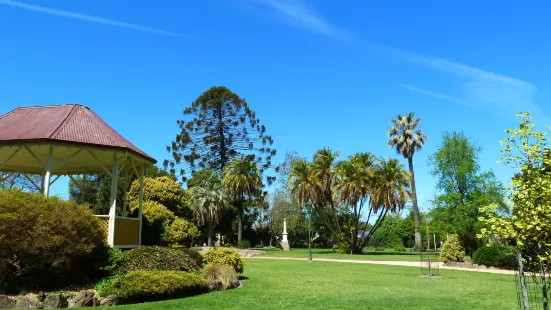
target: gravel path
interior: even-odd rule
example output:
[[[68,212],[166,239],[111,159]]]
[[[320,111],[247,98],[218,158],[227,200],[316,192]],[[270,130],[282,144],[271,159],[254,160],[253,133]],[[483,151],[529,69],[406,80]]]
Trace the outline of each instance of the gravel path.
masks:
[[[385,261],[363,260],[339,259],[334,259],[316,258],[312,260],[315,261],[334,262],[349,263],[368,264],[391,265],[395,266],[420,267],[420,262],[404,261]],[[444,266],[440,263],[437,264],[440,264],[439,268],[443,270],[457,270],[464,271],[481,272],[499,274],[514,274],[514,271],[509,270],[505,270],[490,268],[481,269],[477,268],[470,268],[454,267]],[[267,259],[284,260],[307,261],[307,258],[274,257],[260,256],[253,256],[246,259]]]

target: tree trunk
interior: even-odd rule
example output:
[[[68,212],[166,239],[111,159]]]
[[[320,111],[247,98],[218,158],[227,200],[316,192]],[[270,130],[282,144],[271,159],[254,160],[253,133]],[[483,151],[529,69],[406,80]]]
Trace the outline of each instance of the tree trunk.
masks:
[[[242,225],[243,207],[241,206],[239,207],[238,216],[238,243],[240,243],[242,239]]]
[[[212,219],[210,219],[208,225],[209,225],[208,230],[208,247],[211,247],[212,245],[213,226],[213,222]]]
[[[529,310],[529,304],[526,286],[523,267],[522,259],[522,255],[519,251],[516,256],[517,256],[518,270],[519,274],[519,278],[521,290],[523,301],[524,310]]]
[[[422,251],[423,248],[422,243],[421,235],[419,230],[420,228],[419,210],[417,200],[415,181],[414,171],[413,164],[413,158],[409,156],[408,161],[411,178],[412,202],[413,204],[412,208],[413,213],[414,223],[415,240],[414,251]]]

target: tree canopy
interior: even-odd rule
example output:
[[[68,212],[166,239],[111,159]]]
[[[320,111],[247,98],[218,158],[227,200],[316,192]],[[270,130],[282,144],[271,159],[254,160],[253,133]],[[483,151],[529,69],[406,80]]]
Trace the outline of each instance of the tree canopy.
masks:
[[[167,150],[171,153],[173,159],[164,161],[164,167],[174,174],[178,173],[184,182],[192,172],[206,168],[219,172],[234,158],[251,156],[262,174],[272,166],[272,157],[276,154],[276,150],[272,148],[273,142],[272,137],[266,134],[266,129],[257,117],[255,112],[251,110],[245,100],[222,85],[211,88],[198,97],[191,105],[184,110],[184,119],[177,121],[180,131],[171,145],[167,146]],[[269,184],[275,179],[267,175],[266,179]]]
[[[477,220],[480,215],[479,208],[492,203],[498,203],[504,211],[506,207],[504,201],[502,184],[496,180],[492,171],[482,172],[478,163],[478,157],[482,149],[460,132],[443,133],[441,145],[435,153],[429,156],[429,165],[432,169],[431,174],[437,178],[437,187],[438,193],[432,201],[434,207],[430,213],[432,230],[439,233],[440,237],[447,234],[457,234],[462,246],[470,256],[477,249],[480,243],[476,237],[483,225]]]

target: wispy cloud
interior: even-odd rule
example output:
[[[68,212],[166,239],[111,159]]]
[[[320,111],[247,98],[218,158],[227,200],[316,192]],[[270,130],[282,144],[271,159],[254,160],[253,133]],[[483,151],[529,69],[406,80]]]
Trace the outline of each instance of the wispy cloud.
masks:
[[[330,38],[349,42],[360,43],[370,49],[394,56],[400,59],[406,60],[413,64],[455,76],[463,80],[457,85],[453,85],[457,92],[454,96],[409,85],[400,85],[406,90],[452,102],[465,105],[509,117],[514,115],[521,111],[529,110],[537,117],[541,117],[548,121],[543,115],[541,108],[534,103],[534,97],[539,90],[536,86],[523,80],[492,72],[444,59],[430,56],[421,55],[383,45],[363,39],[359,36],[330,22],[316,10],[306,0],[256,0],[257,3],[272,9],[280,15],[283,20],[292,20],[295,26],[315,32]]]
[[[434,92],[424,89],[409,85],[401,85],[399,86],[403,88],[410,91],[419,93],[425,95],[434,97],[440,99],[456,103],[468,105],[466,102],[455,97],[446,95],[444,94]]]
[[[279,13],[278,17],[280,21],[296,27],[305,29],[316,32],[323,35],[334,39],[351,42],[356,35],[348,31],[329,22],[315,9],[311,3],[303,0],[256,0],[254,1],[267,8],[275,10],[276,13]]]
[[[72,12],[50,8],[40,6],[16,1],[6,0],[0,0],[0,5],[4,5],[31,11],[52,15],[68,18],[91,22],[101,24],[117,27],[130,29],[167,36],[180,37],[185,37],[184,35],[173,32],[138,25],[109,19]]]

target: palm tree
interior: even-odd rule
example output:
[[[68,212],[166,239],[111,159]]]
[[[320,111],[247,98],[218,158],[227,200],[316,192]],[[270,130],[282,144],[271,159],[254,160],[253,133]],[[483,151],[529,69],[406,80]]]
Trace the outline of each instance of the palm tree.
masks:
[[[410,186],[410,175],[404,169],[397,159],[381,159],[374,169],[374,172],[371,191],[371,200],[372,212],[377,213],[380,211],[382,212],[365,239],[362,246],[372,237],[374,232],[378,229],[383,222],[388,212],[397,213],[403,209],[411,197]]]
[[[251,200],[255,197],[259,196],[262,188],[262,181],[257,164],[249,157],[245,157],[241,158],[235,158],[226,165],[223,170],[223,175],[222,184],[227,190],[230,196],[237,200],[238,212],[238,242],[242,241],[242,220],[245,200],[247,199]]]
[[[229,206],[228,196],[225,189],[222,185],[217,173],[207,169],[201,181],[191,188],[191,208],[194,212],[199,222],[204,226],[205,222],[208,224],[208,247],[212,246],[212,240],[214,224],[218,224],[220,217],[221,211]]]
[[[300,206],[302,206],[310,199],[314,199],[316,189],[312,179],[311,168],[311,164],[304,160],[296,160],[291,166],[288,179],[287,187],[291,192],[291,193],[297,200]]]
[[[415,119],[415,113],[411,112],[405,115],[396,115],[396,118],[392,120],[392,126],[388,131],[389,139],[388,145],[392,148],[395,148],[398,154],[400,154],[407,158],[409,167],[411,181],[411,187],[413,207],[413,212],[415,231],[415,244],[414,248],[418,251],[422,250],[422,242],[419,227],[419,210],[417,201],[413,161],[414,152],[421,150],[427,139],[426,135],[422,130],[418,128],[420,120],[419,118]]]
[[[325,222],[325,226],[340,240],[342,236],[337,207],[333,198],[333,184],[335,176],[335,164],[339,156],[339,154],[328,148],[323,148],[315,153],[311,166],[311,180],[315,190],[315,199],[313,198],[313,205],[321,219]]]
[[[370,153],[359,153],[349,158],[348,160],[339,162],[335,167],[334,197],[352,209],[352,222],[354,226],[350,236],[352,253],[361,253],[361,246],[358,246],[358,234],[362,209],[368,199],[369,194],[372,186],[373,173],[372,169],[373,157]]]

